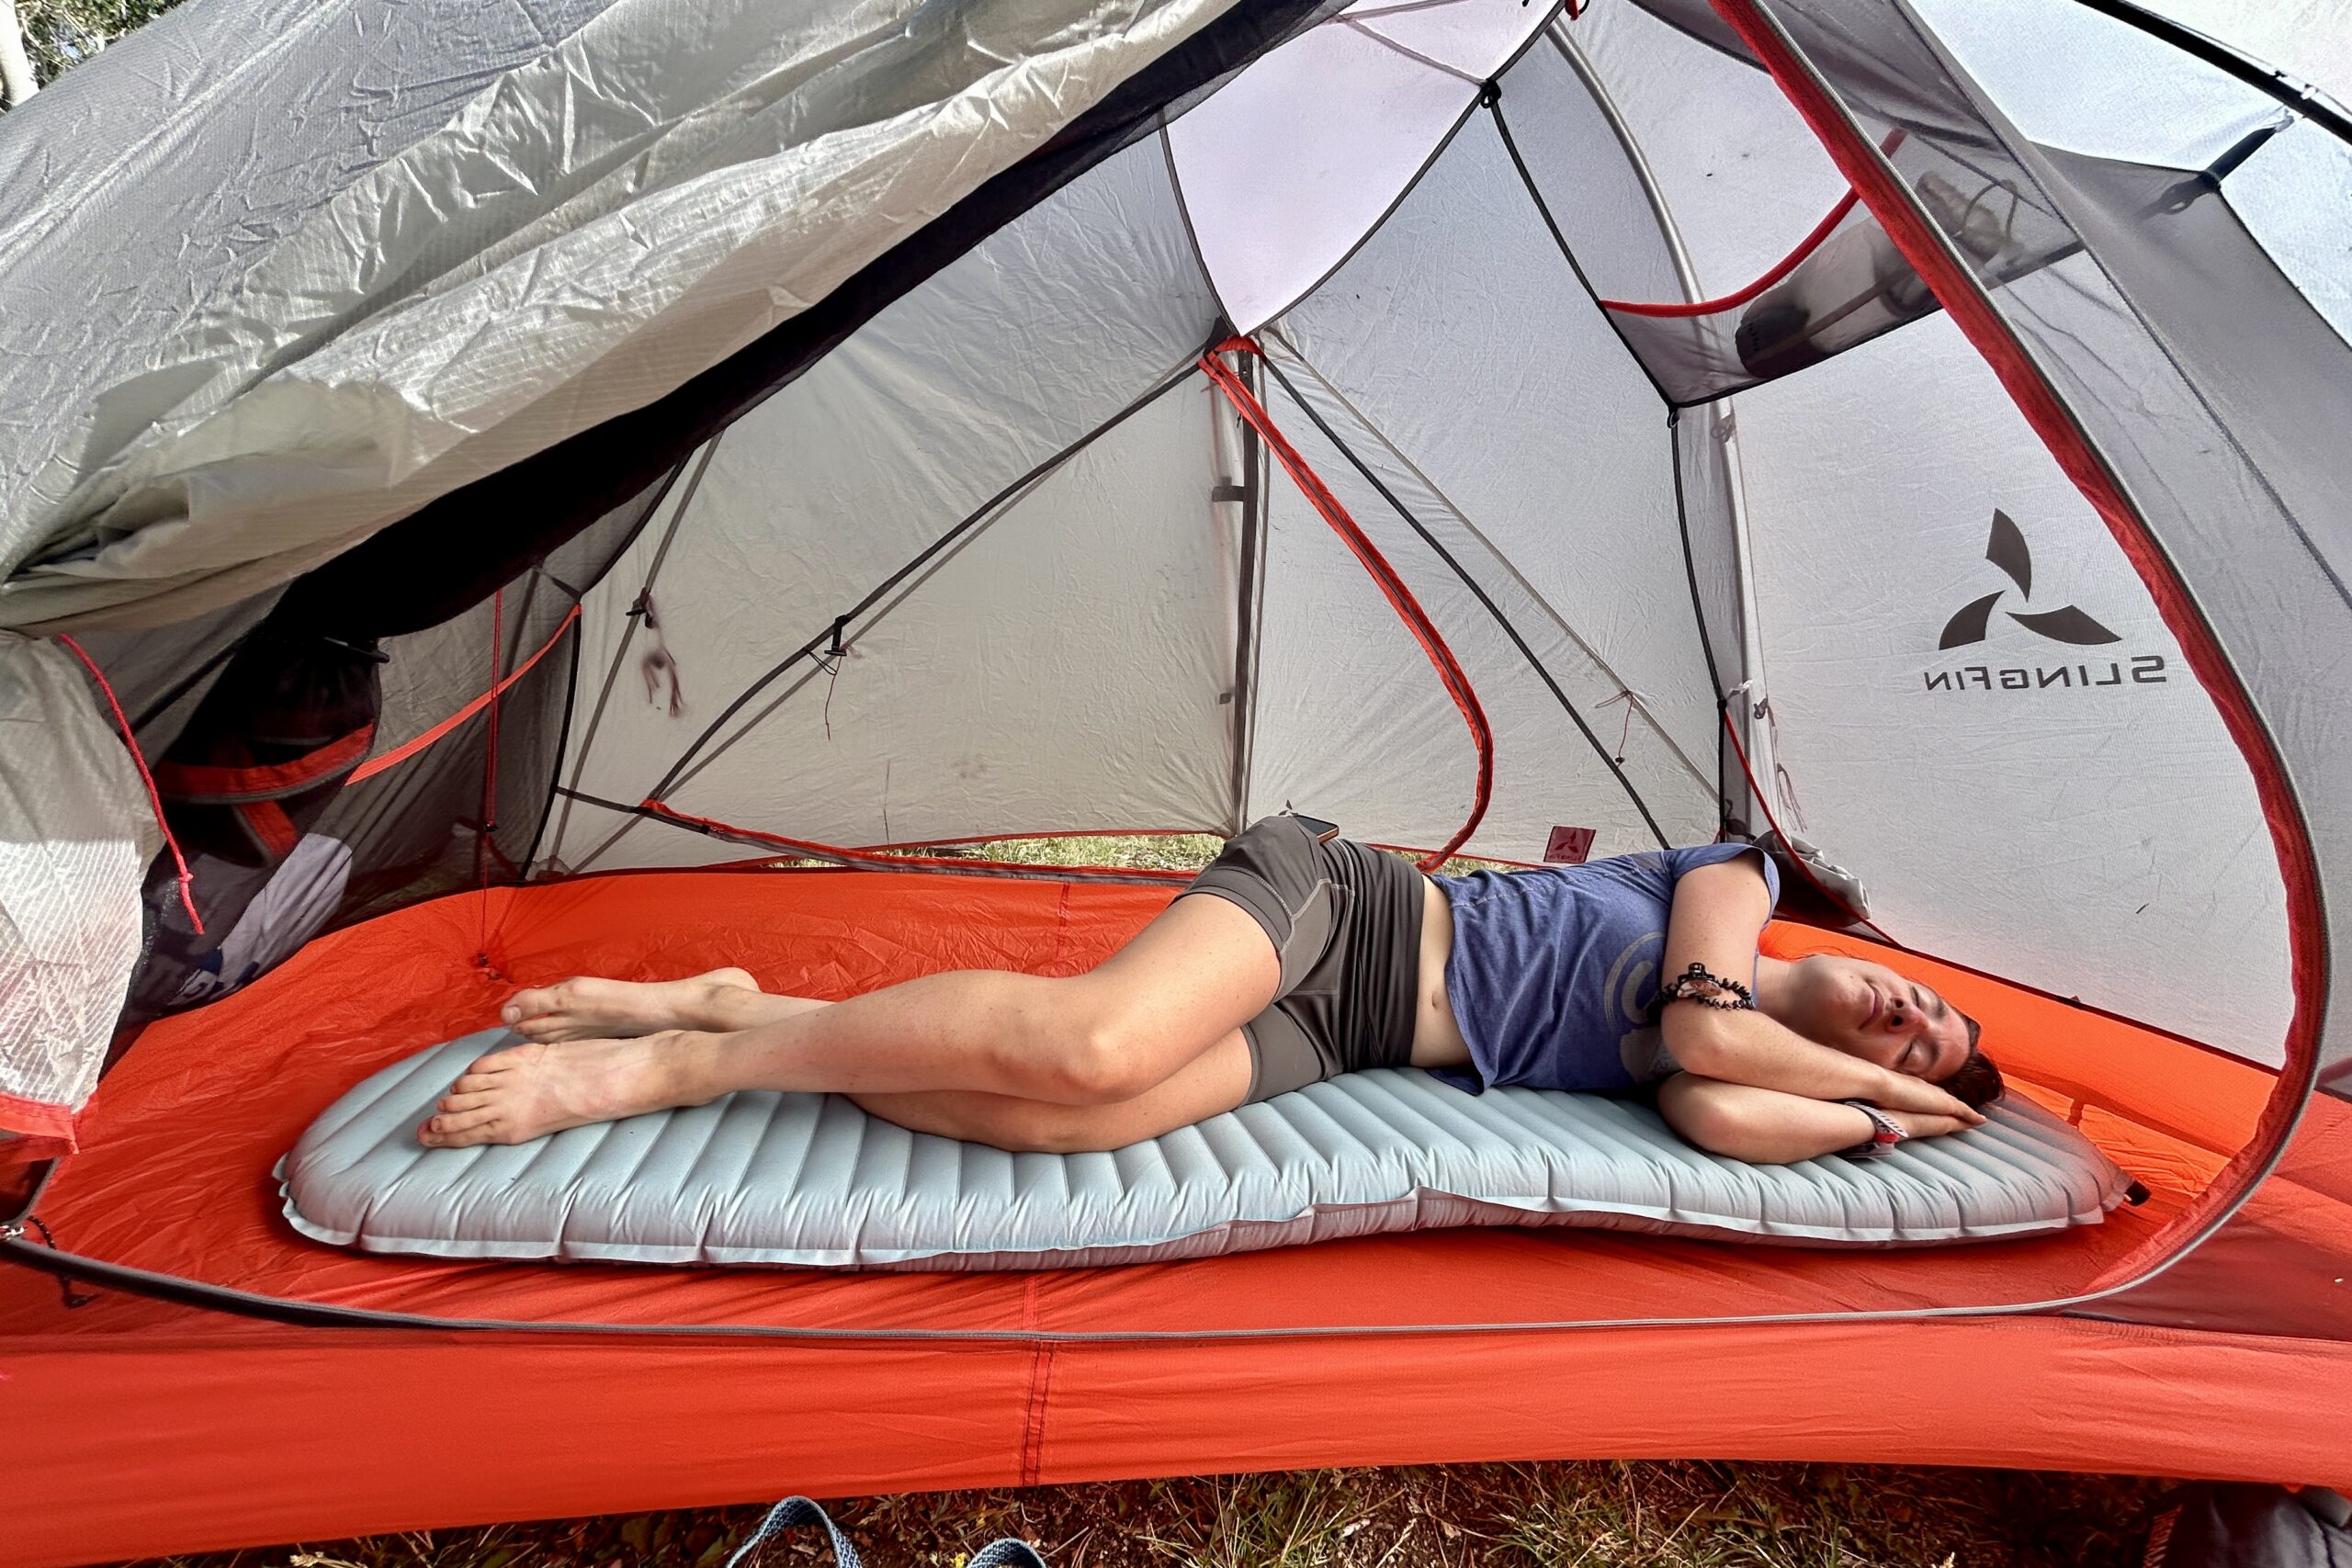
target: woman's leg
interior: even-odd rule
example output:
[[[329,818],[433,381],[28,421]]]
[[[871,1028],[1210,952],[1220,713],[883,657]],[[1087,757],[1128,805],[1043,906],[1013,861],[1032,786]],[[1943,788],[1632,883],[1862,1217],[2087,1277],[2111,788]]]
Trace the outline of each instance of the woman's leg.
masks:
[[[520,989],[502,1009],[501,1021],[527,1041],[548,1043],[584,1039],[629,1037],[674,1029],[735,1028],[744,1025],[722,1021],[738,1010],[724,1005],[731,998],[763,997],[748,971],[729,967],[668,982],[633,982],[579,976],[550,986]]]
[[[831,1004],[820,999],[763,993],[748,971],[729,967],[670,982],[634,982],[579,976],[550,986],[521,989],[503,1007],[502,1021],[526,1040],[544,1043],[631,1037],[668,1031],[730,1032]]]
[[[870,1113],[912,1130],[1020,1151],[1064,1153],[1125,1146],[1236,1108],[1249,1094],[1253,1070],[1248,1041],[1238,1030],[1142,1096],[1102,1106],[1073,1106],[969,1090],[860,1095],[856,1102]],[[678,1029],[728,1033],[834,1004],[813,998],[763,993],[743,970],[722,970],[673,982],[640,983],[582,977],[521,992],[510,1005],[510,1024],[537,1041],[577,1039],[638,1023],[642,1033]]]
[[[1160,1135],[1242,1105],[1251,1087],[1253,1067],[1247,1038],[1237,1030],[1152,1088],[1131,1099],[1100,1105],[1070,1105],[985,1093],[948,1091],[853,1096],[864,1111],[910,1130],[984,1144],[1016,1152],[1070,1153],[1116,1148]]]
[[[689,1032],[514,1047],[473,1063],[419,1134],[430,1145],[520,1142],[564,1127],[711,1100],[739,1088],[876,1095],[965,1091],[1072,1106],[1109,1105],[1141,1096],[1227,1038],[1271,1002],[1281,976],[1274,949],[1256,919],[1225,897],[1182,897],[1109,960],[1085,975],[1062,979],[978,970],[933,976],[727,1033]]]

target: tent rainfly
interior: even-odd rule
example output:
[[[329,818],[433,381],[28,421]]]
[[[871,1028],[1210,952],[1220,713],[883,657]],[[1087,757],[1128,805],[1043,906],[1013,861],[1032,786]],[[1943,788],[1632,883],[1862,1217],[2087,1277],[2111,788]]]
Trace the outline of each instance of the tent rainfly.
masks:
[[[1667,1454],[2018,1464],[2352,1484],[2352,700],[2351,6],[2179,0],[193,0],[0,121],[0,1391],[16,1495],[0,1565],[100,1560],[369,1530],[758,1497],[1342,1463]],[[515,982],[746,964],[774,987],[830,997],[956,963],[1069,972],[1101,956],[1169,899],[1167,879],[875,851],[1041,832],[1227,831],[1293,802],[1380,843],[1525,862],[1733,836],[1818,845],[1773,947],[1867,951],[1930,979],[1978,1018],[2018,1091],[2067,1115],[2154,1194],[2085,1232],[1939,1252],[1828,1254],[1600,1234],[1426,1233],[1136,1269],[967,1277],[439,1263],[323,1249],[285,1227],[266,1173],[312,1114],[381,1065],[476,1027]]]

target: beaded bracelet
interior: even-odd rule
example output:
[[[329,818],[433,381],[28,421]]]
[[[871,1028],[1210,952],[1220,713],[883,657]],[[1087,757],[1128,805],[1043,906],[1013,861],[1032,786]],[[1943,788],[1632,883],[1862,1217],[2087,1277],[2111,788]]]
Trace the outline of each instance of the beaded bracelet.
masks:
[[[1751,990],[1741,983],[1708,973],[1702,963],[1692,962],[1684,972],[1662,983],[1658,994],[1659,1005],[1686,1000],[1725,1010],[1752,1010],[1756,1006]]]

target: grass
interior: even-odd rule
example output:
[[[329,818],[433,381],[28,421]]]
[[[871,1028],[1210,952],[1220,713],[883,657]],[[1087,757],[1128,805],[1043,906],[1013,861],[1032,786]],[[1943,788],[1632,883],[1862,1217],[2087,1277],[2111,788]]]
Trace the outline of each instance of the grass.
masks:
[[[1056,1568],[2124,1568],[2135,1562],[2158,1482],[2018,1472],[1695,1461],[1589,1462],[1308,1472],[850,1499],[829,1508],[874,1568],[960,1568],[984,1541],[1008,1534],[1034,1541]],[[745,1506],[405,1534],[164,1560],[173,1568],[720,1568],[764,1510]],[[829,1557],[820,1533],[803,1529],[764,1548],[759,1568],[793,1568]]]
[[[2160,1483],[2127,1478],[2012,1472],[1698,1461],[1593,1462],[1308,1472],[892,1496],[834,1502],[830,1509],[876,1568],[959,1568],[984,1541],[1008,1534],[1035,1541],[1056,1568],[2130,1568]],[[740,1506],[411,1533],[164,1560],[179,1568],[720,1568],[764,1510]],[[1029,864],[1199,868],[1223,843],[1212,834],[1008,840],[956,848],[956,854]],[[805,1529],[764,1548],[759,1568],[797,1568],[829,1554]],[[1486,863],[1457,860],[1448,872]]]
[[[1080,866],[1195,870],[1205,865],[1224,845],[1219,836],[1204,833],[1112,834],[1091,836],[1000,840],[982,843],[907,852],[915,854],[943,854],[1028,865]]]
[[[1198,871],[1224,847],[1224,838],[1209,833],[1166,833],[1162,834],[1109,834],[1088,836],[996,840],[979,843],[891,852],[913,855],[944,855],[1027,865],[1100,866]],[[1500,863],[1459,856],[1449,859],[1439,870],[1452,875],[1495,866]]]

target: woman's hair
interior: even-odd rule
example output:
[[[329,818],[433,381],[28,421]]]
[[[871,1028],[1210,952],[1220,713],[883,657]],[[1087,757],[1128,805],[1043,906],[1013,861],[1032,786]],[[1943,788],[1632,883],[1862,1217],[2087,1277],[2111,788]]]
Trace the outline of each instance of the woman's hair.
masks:
[[[1971,1108],[1981,1108],[1999,1099],[2005,1091],[2004,1080],[1997,1066],[1977,1046],[1982,1028],[1973,1018],[1962,1013],[1970,1042],[1970,1050],[1961,1066],[1944,1079],[1940,1086]]]

